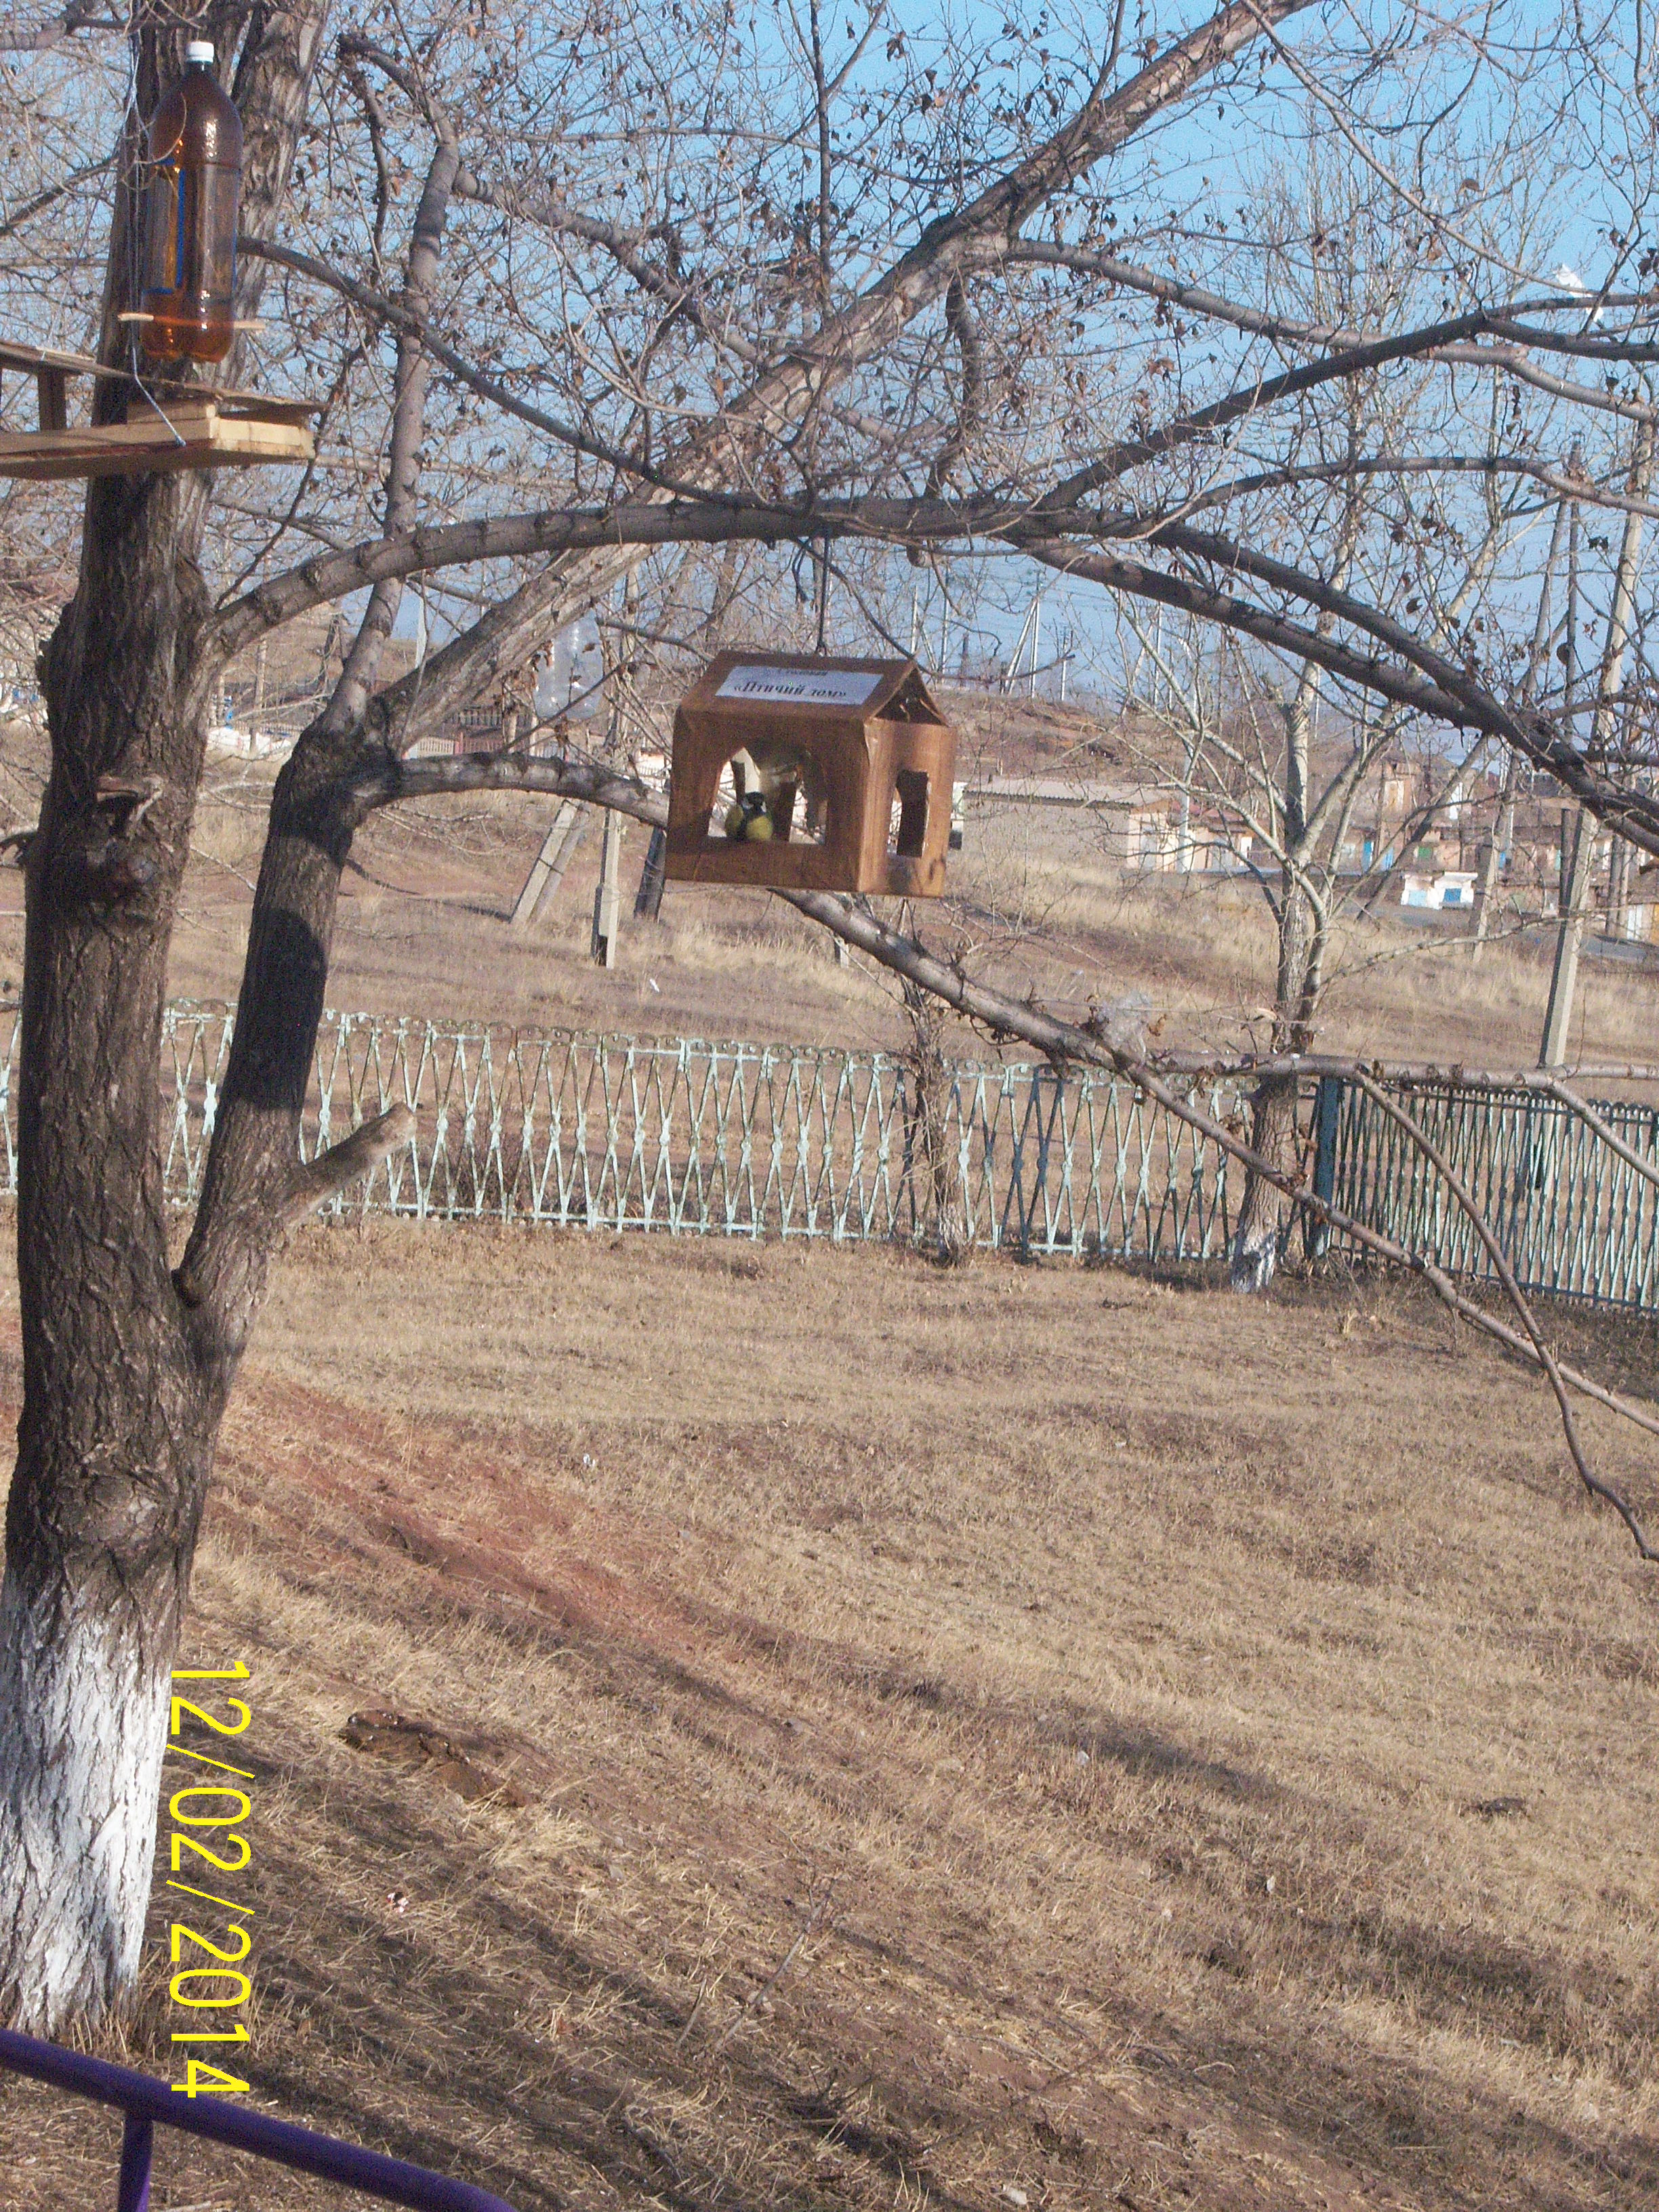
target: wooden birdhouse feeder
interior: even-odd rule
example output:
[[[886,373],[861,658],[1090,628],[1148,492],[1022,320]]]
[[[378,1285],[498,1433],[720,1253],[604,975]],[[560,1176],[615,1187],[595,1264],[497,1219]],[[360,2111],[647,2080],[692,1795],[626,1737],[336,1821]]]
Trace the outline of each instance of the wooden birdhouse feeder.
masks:
[[[129,374],[80,355],[53,351],[0,340],[0,375],[21,370],[37,384],[40,428],[33,431],[0,431],[0,477],[33,480],[150,473],[267,463],[303,463],[314,458],[314,443],[308,421],[319,409],[312,402],[268,399],[259,395],[147,376],[143,388]],[[70,421],[69,382],[82,378],[125,386],[124,420],[97,423]]]
[[[675,719],[665,872],[670,880],[933,897],[943,891],[957,743],[912,659],[831,659],[755,651],[723,652],[681,702]]]

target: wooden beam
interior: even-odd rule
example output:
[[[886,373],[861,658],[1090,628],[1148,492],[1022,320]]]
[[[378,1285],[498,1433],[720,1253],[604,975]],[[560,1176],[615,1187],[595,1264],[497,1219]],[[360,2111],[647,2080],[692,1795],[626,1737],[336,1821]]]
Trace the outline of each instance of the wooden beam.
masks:
[[[103,367],[90,356],[33,346],[0,338],[0,364],[33,373],[44,367],[59,370],[67,374],[88,374],[107,377],[119,375],[125,372]]]
[[[39,402],[39,423],[41,432],[62,432],[67,428],[67,374],[63,368],[43,366],[38,369],[36,377]]]
[[[314,440],[294,410],[280,405],[256,415],[250,407],[228,416],[220,414],[215,394],[203,387],[164,402],[164,410],[135,395],[126,422],[47,428],[33,434],[0,434],[0,477],[39,480],[171,472],[185,469],[304,462],[314,458]]]

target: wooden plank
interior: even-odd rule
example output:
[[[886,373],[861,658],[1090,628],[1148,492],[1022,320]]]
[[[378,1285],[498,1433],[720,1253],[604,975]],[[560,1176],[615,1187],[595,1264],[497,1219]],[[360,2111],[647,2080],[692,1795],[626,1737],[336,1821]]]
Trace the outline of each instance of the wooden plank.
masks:
[[[43,366],[37,372],[37,382],[40,428],[44,432],[61,432],[67,428],[67,375],[63,369]]]
[[[170,412],[173,395],[217,406],[222,412],[281,422],[301,422],[324,411],[322,402],[296,398],[276,398],[254,391],[204,385],[196,380],[170,374],[159,364],[144,368],[135,399],[143,404],[143,395],[156,394]],[[90,356],[33,345],[0,337],[0,370],[9,367],[40,377],[45,371],[60,380],[83,374],[107,381],[133,382],[129,368],[102,363]]]
[[[288,398],[237,390],[216,390],[212,395],[222,414],[228,412],[274,422],[302,421],[321,414],[324,403],[305,398]]]
[[[210,407],[177,411],[173,417],[185,441],[180,444],[153,417],[137,422],[34,434],[0,434],[0,477],[37,481],[102,476],[173,472],[185,469],[304,462],[314,458],[314,441],[308,429],[290,423],[220,419]]]
[[[45,367],[70,374],[115,375],[122,372],[105,368],[90,356],[28,345],[0,338],[0,364],[34,372]]]
[[[635,918],[659,920],[664,889],[666,854],[666,830],[662,825],[653,825],[652,830],[635,902]],[[833,939],[834,945],[840,945],[843,941],[838,937]]]

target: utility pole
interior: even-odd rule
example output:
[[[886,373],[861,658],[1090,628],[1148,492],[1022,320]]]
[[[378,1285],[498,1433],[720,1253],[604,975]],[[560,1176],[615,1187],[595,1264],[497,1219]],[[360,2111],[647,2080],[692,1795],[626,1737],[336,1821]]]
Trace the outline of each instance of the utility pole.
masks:
[[[1563,1064],[1568,1056],[1577,966],[1591,886],[1597,824],[1581,806],[1573,830],[1540,1064],[1547,1067]],[[1633,611],[1643,531],[1641,514],[1634,505],[1626,512],[1600,670],[1589,744],[1594,755],[1603,754],[1611,738]],[[1570,526],[1565,708],[1571,709],[1576,670],[1578,508],[1575,501]],[[1637,429],[1629,483],[1633,501],[1644,503],[1652,476],[1654,446],[1653,426],[1644,422]]]
[[[1511,748],[1508,753],[1492,836],[1480,854],[1472,961],[1479,962],[1490,925],[1490,906],[1504,854],[1511,850],[1521,757]],[[1568,502],[1563,500],[1558,505],[1521,695],[1522,705],[1531,705],[1547,661],[1550,635],[1553,580],[1568,521]]]
[[[620,908],[620,856],[622,836],[622,819],[614,809],[605,808],[600,876],[595,895],[591,954],[597,963],[608,969],[617,965],[617,945]]]
[[[1586,836],[1586,819],[1580,807],[1570,830],[1564,816],[1558,933],[1540,1061],[1544,1067],[1560,1064],[1566,1057],[1582,932],[1581,902],[1588,881],[1594,839]],[[1571,507],[1569,529],[1563,727],[1571,744],[1574,735],[1571,714],[1577,685],[1578,581],[1579,506],[1575,501]]]
[[[625,574],[620,592],[620,643],[614,667],[604,654],[601,632],[602,667],[610,691],[605,757],[611,765],[621,765],[628,750],[629,704],[632,689],[633,615],[637,601],[637,562]],[[614,808],[605,809],[600,871],[594,901],[591,949],[592,959],[606,969],[617,968],[621,908],[620,890],[622,821]]]
[[[565,799],[545,836],[519,894],[510,918],[512,927],[521,928],[550,909],[569,864],[586,832],[590,809],[580,803]]]

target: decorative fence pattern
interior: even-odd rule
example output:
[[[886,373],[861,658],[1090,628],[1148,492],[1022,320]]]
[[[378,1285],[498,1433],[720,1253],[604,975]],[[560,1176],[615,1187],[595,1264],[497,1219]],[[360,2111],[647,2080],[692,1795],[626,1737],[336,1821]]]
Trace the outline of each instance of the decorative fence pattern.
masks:
[[[932,1116],[937,1158],[927,1155],[914,1073],[894,1055],[680,1041],[659,1044],[600,1036],[547,1036],[336,1013],[323,1021],[301,1145],[313,1154],[394,1103],[414,1108],[416,1135],[332,1211],[751,1237],[928,1240],[943,1182],[963,1239],[1037,1255],[1177,1261],[1224,1255],[1243,1175],[1216,1146],[1119,1079],[1028,1065],[953,1068]],[[1473,1188],[1527,1287],[1638,1309],[1659,1307],[1659,1194],[1559,1102],[1525,1092],[1413,1085],[1397,1092]],[[1328,1077],[1312,1103],[1316,1187],[1349,1213],[1458,1272],[1490,1275],[1484,1253],[1437,1176],[1362,1092]],[[197,1196],[227,1058],[233,1020],[225,1010],[175,1005],[164,1017],[167,1188],[181,1205]],[[15,1191],[15,1020],[0,1070],[0,1190]],[[1630,1146],[1659,1164],[1659,1109],[1619,1103],[1598,1108]],[[1238,1085],[1204,1082],[1193,1095],[1212,1115],[1243,1132],[1245,1097]]]
[[[661,1044],[593,1036],[550,1037],[331,1013],[323,1020],[302,1144],[309,1156],[393,1103],[408,1103],[419,1117],[416,1137],[334,1210],[617,1230],[851,1240],[913,1237],[928,1233],[936,1190],[932,1160],[924,1157],[913,1077],[892,1055],[684,1041]],[[1046,1255],[1212,1257],[1226,1251],[1229,1177],[1224,1154],[1125,1084],[1024,1066],[954,1070],[941,1128],[964,1230],[975,1243]],[[166,1164],[169,1190],[183,1203],[198,1191],[229,1043],[229,1015],[179,1006],[166,1015],[164,1060],[171,1076]],[[1225,1115],[1237,1109],[1231,1092],[1206,1088],[1205,1104]]]
[[[1651,1310],[1659,1302],[1659,1189],[1617,1155],[1586,1122],[1558,1099],[1523,1091],[1413,1083],[1393,1086],[1393,1094],[1448,1159],[1494,1231],[1523,1289]],[[1468,1219],[1443,1181],[1407,1136],[1356,1087],[1329,1077],[1322,1080],[1315,1119],[1322,1138],[1316,1187],[1356,1219],[1433,1257],[1449,1271],[1494,1280],[1495,1273]],[[1595,1111],[1625,1144],[1659,1169],[1659,1109],[1623,1102],[1596,1102]]]

